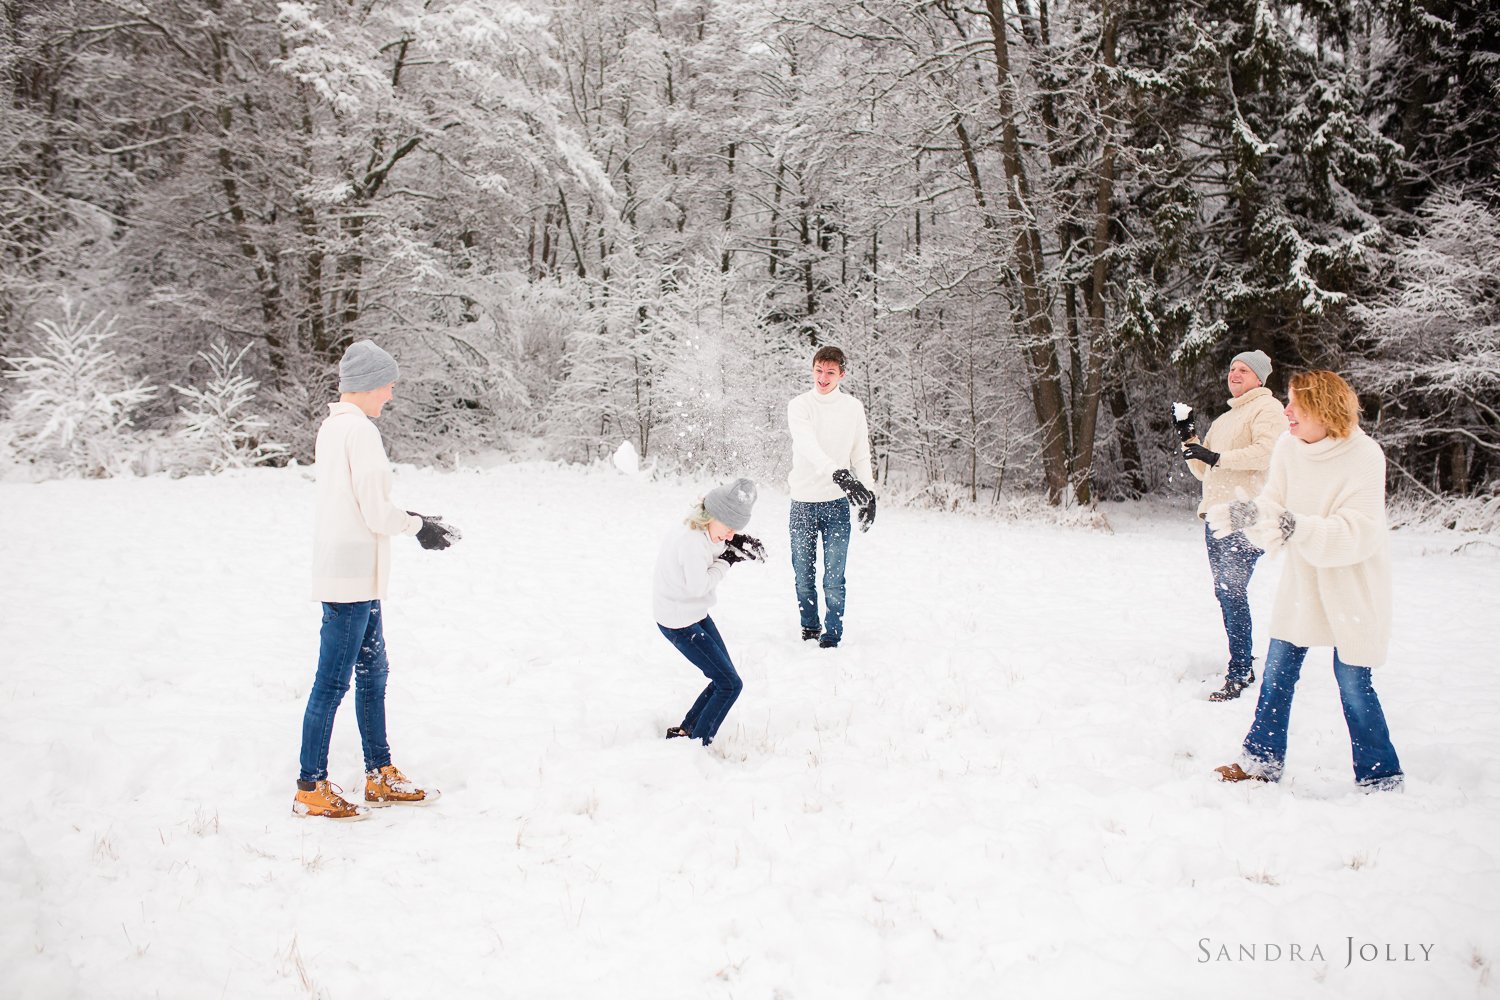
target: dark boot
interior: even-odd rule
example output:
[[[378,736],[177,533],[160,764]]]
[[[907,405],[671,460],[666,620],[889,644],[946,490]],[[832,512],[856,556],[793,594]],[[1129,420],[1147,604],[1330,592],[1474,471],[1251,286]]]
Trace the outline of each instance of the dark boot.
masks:
[[[691,737],[691,734],[682,727],[678,726],[669,728],[666,732],[666,739],[670,739],[682,737]]]
[[[840,642],[839,638],[827,634],[823,634],[818,643],[819,647],[825,649],[837,648]]]
[[[806,641],[819,639],[822,634],[821,628],[803,628],[801,631],[802,640]]]
[[[1209,694],[1209,700],[1213,702],[1222,702],[1237,699],[1247,686],[1247,682],[1234,679],[1226,679],[1222,688]]]
[[[1220,690],[1213,692],[1209,695],[1209,700],[1215,702],[1222,702],[1236,699],[1257,678],[1251,664],[1241,675],[1232,666],[1223,686]]]

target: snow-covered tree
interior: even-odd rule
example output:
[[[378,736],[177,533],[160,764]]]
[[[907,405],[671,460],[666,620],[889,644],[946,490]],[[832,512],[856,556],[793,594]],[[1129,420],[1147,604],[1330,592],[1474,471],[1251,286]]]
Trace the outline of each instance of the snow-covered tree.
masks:
[[[1456,189],[1444,189],[1428,200],[1419,214],[1419,232],[1398,240],[1380,257],[1381,272],[1390,276],[1391,288],[1374,303],[1355,312],[1370,334],[1351,370],[1356,387],[1379,404],[1377,433],[1391,457],[1415,480],[1430,489],[1465,494],[1496,491],[1500,486],[1500,271],[1500,212],[1486,202],[1469,198]]]
[[[208,369],[206,381],[199,387],[171,386],[181,397],[184,437],[200,451],[209,470],[213,472],[274,462],[287,456],[287,445],[266,438],[269,422],[251,409],[260,383],[244,374],[241,367],[252,345],[245,345],[237,354],[220,341],[198,356]]]
[[[114,318],[99,312],[85,321],[81,307],[65,302],[60,320],[47,319],[37,322],[41,333],[34,355],[6,357],[5,377],[15,381],[20,388],[9,414],[13,448],[27,461],[55,467],[62,474],[105,476],[128,468],[133,454],[128,435],[136,409],[156,395],[156,389],[132,376],[129,363],[112,349],[119,337]]]

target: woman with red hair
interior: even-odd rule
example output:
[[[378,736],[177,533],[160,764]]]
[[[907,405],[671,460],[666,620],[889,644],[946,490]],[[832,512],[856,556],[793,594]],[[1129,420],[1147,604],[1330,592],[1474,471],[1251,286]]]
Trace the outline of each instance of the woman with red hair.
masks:
[[[1309,371],[1292,377],[1286,411],[1290,432],[1275,446],[1264,490],[1253,500],[1216,505],[1206,515],[1219,538],[1237,531],[1268,552],[1284,551],[1286,558],[1269,629],[1271,638],[1254,722],[1244,741],[1241,760],[1215,769],[1223,781],[1278,781],[1283,773],[1291,702],[1305,655],[1311,646],[1333,646],[1333,666],[1351,739],[1355,780],[1366,789],[1399,790],[1405,781],[1372,680],[1372,669],[1385,661],[1390,636],[1391,574],[1385,503],[1385,457],[1380,447],[1358,427],[1359,403],[1351,387],[1332,371]]]

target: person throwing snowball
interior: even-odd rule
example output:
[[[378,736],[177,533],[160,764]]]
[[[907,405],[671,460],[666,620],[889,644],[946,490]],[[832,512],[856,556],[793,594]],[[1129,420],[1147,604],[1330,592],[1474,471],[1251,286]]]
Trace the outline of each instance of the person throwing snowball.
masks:
[[[1272,372],[1271,359],[1260,350],[1239,353],[1232,359],[1226,379],[1230,395],[1228,411],[1213,421],[1201,442],[1198,438],[1192,409],[1177,403],[1173,421],[1183,445],[1183,456],[1191,473],[1202,482],[1202,499],[1196,512],[1202,520],[1211,506],[1233,500],[1239,495],[1253,496],[1262,488],[1274,445],[1287,429],[1287,420],[1278,402],[1264,384]],[[1262,551],[1240,534],[1218,539],[1206,525],[1204,534],[1215,591],[1228,640],[1229,660],[1224,686],[1208,696],[1212,702],[1233,700],[1255,680],[1251,613],[1247,594],[1249,581]]]
[[[855,507],[861,531],[868,530],[876,518],[876,498],[869,486],[873,481],[867,421],[862,402],[838,388],[846,373],[845,355],[838,347],[826,346],[815,352],[812,364],[813,388],[789,401],[787,412],[793,455],[788,484],[790,495],[789,527],[796,596],[803,640],[817,640],[820,648],[836,648],[842,640],[846,593],[845,572],[851,529],[850,506]],[[824,548],[823,593],[827,616],[820,622],[816,580],[817,548],[820,537]]]
[[[416,786],[394,765],[387,740],[385,706],[388,667],[381,608],[386,592],[391,560],[390,539],[392,535],[415,535],[424,549],[445,550],[460,534],[436,516],[419,515],[396,507],[390,500],[392,473],[380,434],[373,423],[392,396],[399,369],[392,356],[368,339],[351,344],[340,361],[339,401],[329,404],[329,414],[318,431],[315,450],[316,510],[314,537],[312,596],[323,604],[317,673],[304,712],[299,773],[293,807],[294,815],[339,820],[364,819],[370,806],[421,805],[436,800],[438,792]],[[328,780],[328,757],[335,714],[354,676],[356,719],[362,743],[365,771],[364,807],[344,800],[341,788]]]

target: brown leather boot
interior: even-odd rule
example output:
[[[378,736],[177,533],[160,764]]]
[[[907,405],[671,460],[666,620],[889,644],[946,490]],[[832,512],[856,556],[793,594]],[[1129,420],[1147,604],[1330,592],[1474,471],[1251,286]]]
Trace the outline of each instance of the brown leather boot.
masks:
[[[303,817],[317,817],[338,820],[360,820],[368,817],[370,810],[352,804],[342,797],[342,789],[326,780],[318,780],[310,791],[299,787],[294,798],[293,814]]]
[[[1269,780],[1265,777],[1260,775],[1248,773],[1243,770],[1239,763],[1232,763],[1214,769],[1219,776],[1219,780],[1226,782],[1240,782],[1250,780],[1264,782]]]
[[[411,782],[395,765],[385,765],[376,771],[366,772],[365,802],[373,806],[382,807],[395,804],[416,805],[428,805],[441,795],[435,790],[422,789]]]

